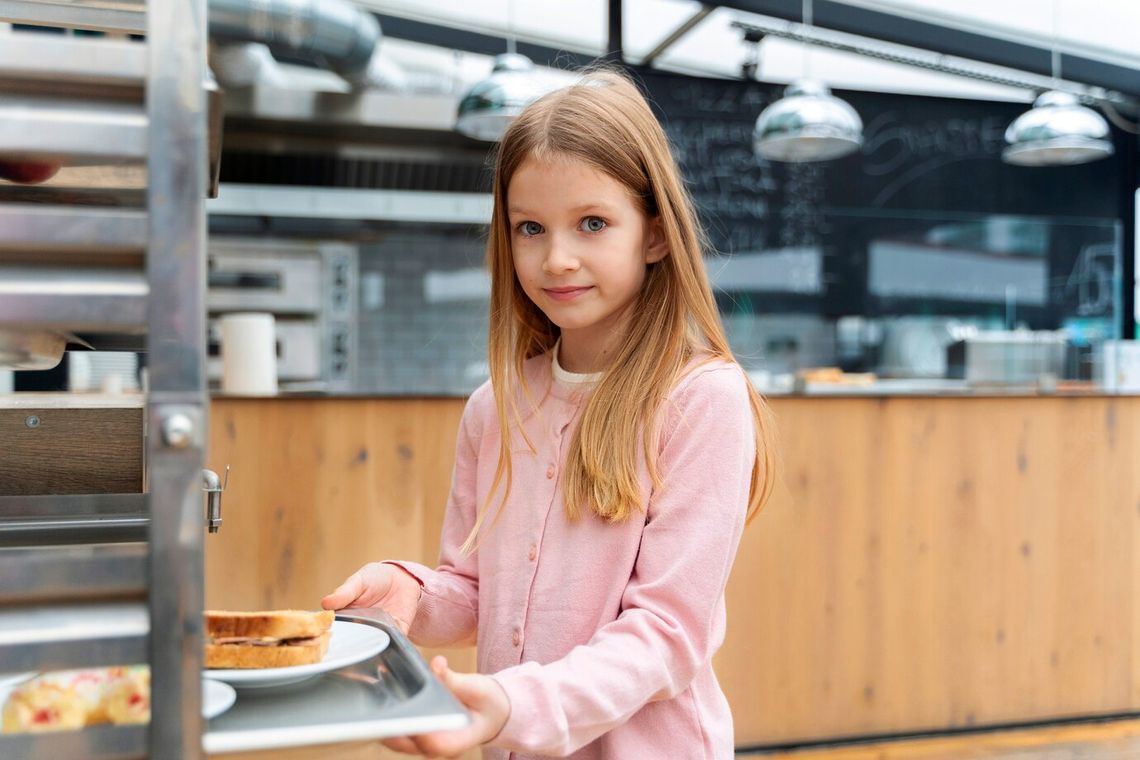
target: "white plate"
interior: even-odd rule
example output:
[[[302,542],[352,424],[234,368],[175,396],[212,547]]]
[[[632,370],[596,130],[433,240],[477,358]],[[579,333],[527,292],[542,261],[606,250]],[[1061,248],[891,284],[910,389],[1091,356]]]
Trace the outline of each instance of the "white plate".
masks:
[[[204,718],[211,719],[228,710],[236,702],[236,692],[233,687],[225,683],[203,677],[202,682],[203,689],[202,700],[202,713]]]
[[[204,718],[210,719],[223,713],[231,707],[236,701],[236,692],[230,685],[203,677],[202,682],[202,713]],[[10,679],[0,686],[0,707],[6,702],[9,695],[20,682],[13,683]],[[25,674],[26,678],[20,680],[25,680],[38,674],[33,672]],[[5,677],[15,674],[4,674]]]
[[[329,649],[322,661],[314,664],[276,668],[248,669],[210,669],[204,672],[209,678],[223,681],[240,689],[265,688],[281,686],[306,680],[322,673],[357,663],[381,652],[387,647],[390,641],[388,634],[381,629],[368,625],[343,621],[333,621]]]
[[[38,675],[34,670],[29,672],[11,673],[0,673],[0,688],[3,688],[17,685]]]

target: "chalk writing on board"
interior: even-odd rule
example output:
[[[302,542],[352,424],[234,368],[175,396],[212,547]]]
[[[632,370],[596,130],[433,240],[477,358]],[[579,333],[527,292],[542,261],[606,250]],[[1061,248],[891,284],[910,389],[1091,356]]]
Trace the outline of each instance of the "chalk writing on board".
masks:
[[[729,99],[719,99],[688,85],[679,85],[672,94],[685,96],[689,107],[671,115],[665,122],[665,129],[689,189],[715,248],[726,253],[760,249],[771,246],[811,245],[818,241],[824,192],[824,176],[818,167],[807,165],[776,165],[756,158],[752,143],[753,117],[735,109],[727,116]],[[697,111],[696,105],[707,106],[711,111]],[[740,98],[730,99],[739,108]]]
[[[701,80],[676,78],[670,84],[667,91],[667,98],[671,101],[670,108],[688,109],[707,114],[756,114],[772,100],[771,95],[757,87],[733,87],[713,88]]]
[[[962,118],[933,119],[920,122],[904,122],[895,110],[877,113],[864,128],[863,171],[871,176],[887,175],[917,160],[935,157],[959,159],[996,156],[1000,153],[1004,144],[1005,121],[999,117],[989,116]]]
[[[808,247],[817,243],[823,230],[824,170],[819,164],[809,163],[789,164],[787,181],[784,187],[785,203],[780,209],[779,243],[781,247]]]
[[[1077,297],[1076,314],[1083,316],[1111,315],[1114,300],[1113,285],[1116,260],[1116,244],[1112,242],[1100,242],[1083,246],[1065,283],[1064,290],[1065,296],[1070,296],[1075,292]]]

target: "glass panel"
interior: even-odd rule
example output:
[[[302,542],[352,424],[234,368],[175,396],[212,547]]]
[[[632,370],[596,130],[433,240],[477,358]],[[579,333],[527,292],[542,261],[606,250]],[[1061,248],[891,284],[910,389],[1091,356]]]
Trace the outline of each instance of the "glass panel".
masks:
[[[1118,222],[1055,220],[1020,216],[874,212],[866,210],[829,209],[820,217],[828,231],[821,245],[801,248],[776,248],[731,256],[721,267],[710,266],[733,348],[748,369],[758,370],[775,387],[789,387],[797,370],[825,366],[887,378],[971,380],[973,384],[1033,384],[1043,380],[1093,380],[1096,372],[1094,348],[1105,339],[1119,338],[1120,230]],[[988,353],[974,356],[969,353],[983,343]],[[830,298],[810,297],[827,289]]]

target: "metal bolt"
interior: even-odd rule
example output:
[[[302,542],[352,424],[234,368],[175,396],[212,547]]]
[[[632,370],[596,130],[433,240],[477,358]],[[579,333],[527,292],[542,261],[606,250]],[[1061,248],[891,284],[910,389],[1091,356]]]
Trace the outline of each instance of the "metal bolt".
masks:
[[[33,429],[39,427],[41,422],[40,418],[36,415],[29,415],[25,420],[25,424],[27,428]]]
[[[184,413],[173,413],[164,418],[162,422],[162,439],[167,446],[179,449],[188,447],[192,441],[194,430],[193,421]]]

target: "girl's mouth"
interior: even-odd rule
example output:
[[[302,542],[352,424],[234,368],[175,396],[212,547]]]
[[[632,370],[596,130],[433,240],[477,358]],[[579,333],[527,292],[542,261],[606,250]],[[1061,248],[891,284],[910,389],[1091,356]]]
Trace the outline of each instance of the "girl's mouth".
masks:
[[[593,286],[579,286],[575,287],[543,288],[544,292],[552,299],[558,301],[571,301],[590,290]]]

